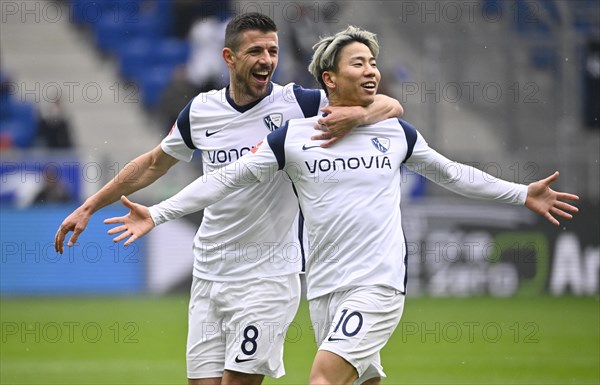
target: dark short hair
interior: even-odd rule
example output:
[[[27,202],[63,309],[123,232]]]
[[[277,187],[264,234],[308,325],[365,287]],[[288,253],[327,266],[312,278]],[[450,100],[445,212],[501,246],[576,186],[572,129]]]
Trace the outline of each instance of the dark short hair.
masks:
[[[225,47],[235,50],[238,48],[240,42],[239,38],[242,33],[249,30],[258,30],[264,33],[271,32],[277,32],[277,27],[274,21],[269,17],[260,13],[253,12],[249,13],[245,13],[237,16],[227,24],[225,35]]]

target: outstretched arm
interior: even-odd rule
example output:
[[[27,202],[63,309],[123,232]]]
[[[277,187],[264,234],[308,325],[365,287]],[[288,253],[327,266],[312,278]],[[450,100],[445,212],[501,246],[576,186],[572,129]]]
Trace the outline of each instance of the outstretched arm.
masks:
[[[99,191],[90,197],[79,207],[63,220],[57,231],[54,241],[55,250],[62,254],[64,250],[64,241],[69,232],[73,232],[68,242],[68,246],[72,246],[76,243],[79,236],[85,229],[91,217],[95,212],[108,205],[115,202],[123,195],[128,195],[149,185],[166,173],[173,165],[177,163],[177,159],[165,153],[159,145],[157,147],[131,161],[109,182]]]
[[[237,161],[206,175],[200,177],[185,187],[179,192],[170,198],[156,205],[148,207],[131,202],[125,196],[120,199],[130,211],[126,216],[109,218],[103,222],[107,224],[121,224],[109,230],[110,235],[122,233],[114,238],[114,243],[129,237],[125,243],[126,246],[151,231],[154,227],[163,223],[203,209],[219,201],[237,190],[259,182],[268,182],[277,170],[278,163],[269,146],[265,143],[258,149],[245,155]]]
[[[553,216],[557,215],[569,219],[573,218],[571,214],[579,211],[576,207],[562,201],[567,200],[575,201],[579,199],[577,195],[555,191],[550,188],[550,184],[554,182],[559,176],[558,171],[546,178],[533,183],[528,186],[505,181],[494,177],[481,170],[450,160],[429,147],[421,135],[417,133],[417,140],[412,154],[406,164],[410,169],[426,177],[436,183],[458,194],[471,198],[491,200],[509,204],[524,205],[532,211],[544,217],[555,225],[559,225],[558,220]]]
[[[372,104],[366,107],[354,106],[335,106],[328,106],[320,110],[328,115],[319,119],[316,128],[324,132],[312,137],[313,140],[328,140],[320,145],[323,147],[330,147],[349,132],[353,128],[357,126],[375,123],[390,118],[402,116],[404,112],[403,108],[397,100],[384,95],[376,95],[375,100]]]
[[[122,233],[112,240],[118,242],[128,237],[125,246],[148,233],[156,226],[163,223],[203,209],[217,202],[236,190],[257,181],[252,175],[238,172],[238,161],[220,169],[217,173],[200,177],[185,187],[181,191],[170,198],[156,205],[148,207],[131,202],[125,196],[121,197],[121,201],[130,211],[126,216],[109,218],[104,221],[105,224],[121,224],[109,230],[108,234],[112,235]]]
[[[560,172],[553,172],[555,173],[546,178],[530,184],[527,189],[527,196],[525,204],[530,210],[544,217],[553,224],[557,226],[561,224],[554,216],[560,216],[569,219],[573,217],[571,213],[578,213],[578,208],[570,204],[562,201],[564,200],[577,201],[579,197],[573,194],[555,191],[550,188],[550,184],[557,180]]]

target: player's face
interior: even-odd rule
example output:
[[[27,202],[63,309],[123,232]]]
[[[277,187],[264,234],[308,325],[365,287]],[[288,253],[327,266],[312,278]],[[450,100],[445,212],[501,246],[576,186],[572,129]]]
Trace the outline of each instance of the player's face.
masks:
[[[276,32],[269,32],[265,33],[257,30],[243,32],[238,49],[233,54],[233,62],[230,66],[233,72],[233,78],[235,90],[239,99],[244,99],[247,103],[256,100],[264,96],[267,91],[278,61],[278,37]]]
[[[354,42],[343,47],[339,54],[339,58],[336,72],[332,74],[332,79],[336,85],[333,94],[337,104],[349,106],[367,106],[373,102],[376,94],[381,75],[376,65],[376,60],[367,46],[358,42]]]

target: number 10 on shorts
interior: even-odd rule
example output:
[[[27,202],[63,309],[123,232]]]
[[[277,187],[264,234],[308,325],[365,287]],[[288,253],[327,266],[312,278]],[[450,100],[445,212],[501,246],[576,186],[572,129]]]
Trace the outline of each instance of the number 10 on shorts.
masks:
[[[335,326],[334,330],[332,331],[326,341],[332,342],[336,341],[345,340],[358,334],[362,327],[363,323],[363,317],[361,313],[357,311],[351,311],[347,309],[342,310],[341,315]]]

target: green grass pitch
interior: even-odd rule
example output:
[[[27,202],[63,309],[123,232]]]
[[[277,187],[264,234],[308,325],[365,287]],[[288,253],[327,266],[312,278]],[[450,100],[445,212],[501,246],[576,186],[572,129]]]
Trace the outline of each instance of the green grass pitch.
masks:
[[[600,384],[600,298],[548,297],[500,299],[488,298],[452,299],[412,298],[408,296],[402,322],[381,354],[388,377],[385,384]],[[185,339],[187,327],[187,299],[183,296],[166,297],[56,298],[2,298],[0,305],[0,319],[2,328],[0,358],[0,384],[185,384]],[[267,379],[266,384],[306,384],[315,349],[306,302],[302,303],[293,328],[289,329],[285,356],[287,375],[279,380]]]

